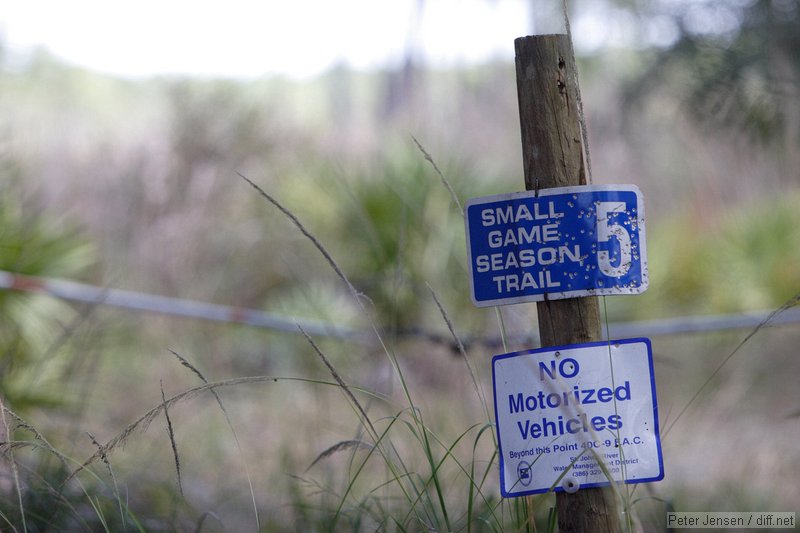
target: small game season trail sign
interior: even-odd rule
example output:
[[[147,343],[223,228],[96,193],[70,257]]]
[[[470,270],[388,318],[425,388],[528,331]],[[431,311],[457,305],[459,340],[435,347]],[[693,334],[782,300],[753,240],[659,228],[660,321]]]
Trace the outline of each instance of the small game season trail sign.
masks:
[[[647,288],[648,280],[646,253],[644,207],[640,190],[632,185],[600,185],[545,189],[472,199],[465,206],[465,218],[469,267],[473,302],[479,307],[587,296],[619,294],[639,294]]]

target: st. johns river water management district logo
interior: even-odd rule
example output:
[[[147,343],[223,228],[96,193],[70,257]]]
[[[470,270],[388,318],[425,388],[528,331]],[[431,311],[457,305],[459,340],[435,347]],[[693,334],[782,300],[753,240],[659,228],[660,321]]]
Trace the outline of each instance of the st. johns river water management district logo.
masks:
[[[526,487],[529,486],[532,480],[531,471],[531,465],[525,461],[521,461],[518,465],[517,468],[518,479],[521,484]]]

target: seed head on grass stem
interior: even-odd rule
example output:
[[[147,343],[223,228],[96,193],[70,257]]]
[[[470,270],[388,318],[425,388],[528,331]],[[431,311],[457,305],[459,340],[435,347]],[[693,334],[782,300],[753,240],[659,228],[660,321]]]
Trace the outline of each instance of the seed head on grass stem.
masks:
[[[774,310],[752,330],[743,339],[721,362],[684,406],[675,418],[665,430],[661,434],[663,440],[669,434],[674,426],[696,400],[722,369],[739,351],[746,343],[764,327],[768,325],[776,316],[787,310],[800,304],[800,293],[797,293],[781,306]]]
[[[358,292],[332,257],[316,238],[308,231],[295,215],[269,194],[255,183],[238,171],[238,175],[249,184],[264,198],[283,213],[315,246],[321,254],[322,254],[338,276],[347,286],[361,306],[361,299],[364,295]]]
[[[117,501],[121,519],[124,529],[127,530],[127,522],[123,508],[123,505],[115,475],[110,462],[105,452],[103,447],[90,432],[86,432],[87,436],[91,439],[92,443],[96,446],[101,454],[101,458],[109,473],[113,485],[114,495]]]
[[[244,455],[239,438],[232,421],[220,397],[214,388],[209,389],[213,395],[229,427],[240,455],[244,459]],[[247,478],[256,524],[256,529],[260,531],[260,518],[248,462],[244,460],[244,470]],[[180,362],[185,367],[197,375],[204,384],[208,384],[209,382],[202,372],[198,369],[185,358],[173,350],[169,350]],[[166,405],[165,407],[165,415],[166,413]]]
[[[451,334],[455,340],[460,353],[464,360],[468,370],[477,395],[484,409],[488,421],[491,423],[491,417],[484,392],[478,380],[476,373],[471,364],[465,348],[459,336],[456,334],[455,329],[450,319],[432,287],[426,283],[426,285],[438,308]]]
[[[328,381],[305,378],[266,376],[247,376],[215,382],[211,382],[188,389],[167,399],[151,409],[134,422],[125,427],[120,433],[104,444],[99,446],[99,450],[73,470],[70,475],[61,483],[65,484],[86,468],[104,457],[108,457],[111,453],[124,444],[136,431],[145,431],[149,426],[161,413],[165,407],[171,407],[175,404],[193,399],[211,390],[248,384],[263,383],[270,383],[282,381],[294,381],[339,387],[338,383]],[[382,399],[382,397],[363,389],[358,390]]]
[[[180,462],[178,451],[171,420],[166,403],[166,399],[163,386],[163,382],[160,383],[162,402],[164,408],[164,412],[167,424],[167,430],[171,445],[176,469],[178,487],[181,497],[183,497]]]
[[[425,158],[432,166],[444,185],[447,189],[463,218],[464,215],[464,211],[461,203],[456,193],[449,182],[436,164],[432,157],[416,138],[412,135],[411,137],[414,142]]]
[[[368,450],[373,450],[373,446],[363,441],[354,439],[341,441],[328,448],[318,455],[310,465],[306,469],[307,472],[321,461],[339,452],[355,448],[364,448]]]
[[[20,483],[17,465],[16,461],[13,455],[13,448],[9,448],[7,453],[11,467],[14,484],[17,494],[21,520],[24,531],[27,531],[27,526],[25,512],[22,497],[22,489]],[[13,441],[13,437],[6,416],[6,406],[1,396],[0,398],[0,414],[5,432],[6,437],[5,441]]]
[[[341,389],[352,403],[357,410],[363,422],[370,430],[372,438],[377,440],[379,435],[361,404],[354,395],[348,386],[341,377],[336,369],[304,329],[298,325],[298,328],[330,372],[335,381],[338,383]]]

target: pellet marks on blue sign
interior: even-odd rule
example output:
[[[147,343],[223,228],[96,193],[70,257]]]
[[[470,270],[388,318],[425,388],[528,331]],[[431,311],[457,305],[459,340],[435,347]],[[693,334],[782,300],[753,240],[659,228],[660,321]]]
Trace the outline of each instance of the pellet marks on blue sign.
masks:
[[[595,295],[636,294],[643,292],[648,284],[645,232],[644,207],[641,192],[634,185],[601,185],[547,189],[535,193],[531,191],[472,199],[465,206],[467,245],[473,302],[479,307]]]

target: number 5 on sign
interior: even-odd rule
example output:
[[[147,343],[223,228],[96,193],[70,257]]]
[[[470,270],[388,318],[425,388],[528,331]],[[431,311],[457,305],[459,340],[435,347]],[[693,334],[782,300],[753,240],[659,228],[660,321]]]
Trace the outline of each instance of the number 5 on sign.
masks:
[[[621,225],[612,221],[612,216],[616,214],[625,216],[627,204],[618,202],[597,202],[597,234],[599,243],[607,243],[612,237],[617,239],[619,250],[619,255],[614,258],[608,250],[599,250],[597,254],[598,265],[602,273],[608,276],[616,278],[622,277],[630,270],[632,257],[631,238],[630,233]],[[617,259],[612,262],[612,258]]]

